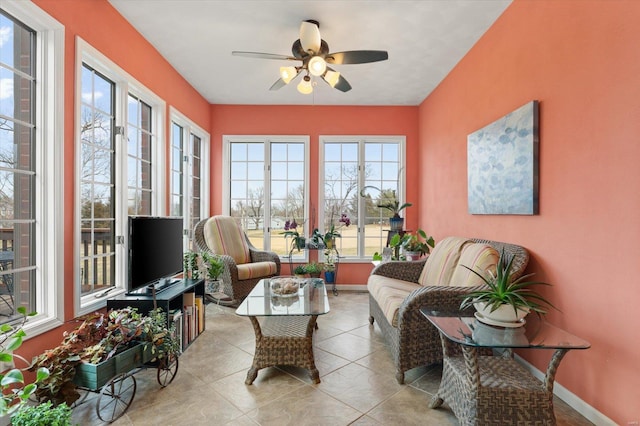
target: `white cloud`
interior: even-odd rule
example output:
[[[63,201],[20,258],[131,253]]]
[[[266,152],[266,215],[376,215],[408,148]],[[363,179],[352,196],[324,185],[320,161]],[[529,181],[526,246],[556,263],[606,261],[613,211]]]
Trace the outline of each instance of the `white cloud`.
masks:
[[[5,79],[0,79],[0,99],[5,99],[9,98],[13,96],[13,89],[14,85],[13,83],[13,79],[9,78],[3,78]]]
[[[0,47],[4,47],[3,46],[7,41],[9,41],[12,35],[12,31],[10,27],[6,26],[2,27],[0,27]]]
[[[92,92],[83,92],[81,96],[83,101],[86,103],[91,103],[92,100]],[[103,97],[103,93],[101,92],[94,92],[93,94],[95,98],[96,101]]]

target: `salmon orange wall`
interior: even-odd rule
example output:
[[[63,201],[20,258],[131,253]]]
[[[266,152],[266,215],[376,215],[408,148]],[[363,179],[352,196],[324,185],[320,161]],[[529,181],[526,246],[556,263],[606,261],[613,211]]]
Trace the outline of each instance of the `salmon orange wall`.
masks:
[[[310,198],[317,207],[318,191],[318,140],[320,135],[406,135],[407,155],[407,176],[416,175],[419,167],[416,154],[418,138],[417,127],[417,107],[364,107],[288,106],[211,105],[211,139],[212,149],[211,178],[212,198],[210,211],[214,214],[221,214],[222,203],[220,189],[222,185],[221,167],[222,135],[308,135],[310,139]],[[371,263],[349,265],[349,268],[341,268],[337,284],[364,284],[373,267]],[[414,207],[405,210],[406,214],[407,226],[417,226],[417,213],[419,209],[417,186],[407,184],[407,200],[414,202]]]
[[[204,129],[209,129],[209,103],[185,81],[154,48],[105,0],[34,0],[35,4],[63,24],[65,28],[64,95],[64,197],[65,201],[64,236],[65,320],[69,321],[73,318],[74,308],[73,258],[74,202],[74,160],[75,156],[74,137],[75,40],[78,35],[166,102],[167,106],[167,127],[164,134],[168,134],[168,122],[169,106],[173,106]],[[43,334],[26,342],[20,350],[21,354],[28,359],[44,350],[60,343],[63,331],[72,328],[73,324],[65,324],[64,326]]]
[[[589,341],[593,347],[584,351],[570,351],[560,365],[557,381],[593,408],[619,424],[640,420],[640,379],[638,322],[640,238],[640,101],[640,1],[536,1],[516,0],[419,108],[419,119],[421,175],[419,223],[428,223],[437,240],[448,235],[483,237],[520,244],[528,248],[532,256],[529,270],[554,286],[544,293],[562,310],[548,314],[550,321]],[[531,216],[468,215],[466,145],[467,135],[531,100],[540,100],[540,215]],[[550,355],[547,351],[526,351],[521,354],[543,372]]]

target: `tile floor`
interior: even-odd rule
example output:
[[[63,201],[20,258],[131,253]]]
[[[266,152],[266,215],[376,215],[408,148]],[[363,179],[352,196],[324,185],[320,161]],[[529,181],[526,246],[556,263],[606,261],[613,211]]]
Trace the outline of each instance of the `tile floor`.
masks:
[[[441,366],[436,365],[412,370],[406,374],[406,385],[397,384],[391,356],[378,328],[368,324],[368,297],[366,293],[342,291],[338,296],[330,295],[331,313],[318,318],[319,330],[314,338],[316,364],[320,372],[321,384],[312,385],[305,370],[291,367],[261,369],[253,385],[247,386],[244,381],[252,360],[254,345],[254,332],[247,318],[235,316],[234,309],[207,304],[207,329],[180,358],[179,370],[174,381],[164,389],[156,382],[156,370],[145,370],[136,374],[137,391],[130,408],[114,425],[286,425],[458,425],[457,420],[448,408],[430,409],[427,404],[440,383]],[[95,416],[96,394],[90,393],[86,401],[73,411],[73,424],[98,425],[103,423]],[[591,425],[588,421],[558,399],[555,412],[559,425]]]

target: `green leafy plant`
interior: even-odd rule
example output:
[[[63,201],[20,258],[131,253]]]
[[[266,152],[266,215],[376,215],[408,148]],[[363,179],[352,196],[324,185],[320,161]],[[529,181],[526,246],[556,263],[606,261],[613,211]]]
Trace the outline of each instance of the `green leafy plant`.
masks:
[[[307,273],[306,269],[304,265],[297,265],[294,269],[293,271],[294,275],[304,275]]]
[[[54,407],[51,401],[34,406],[28,406],[16,413],[11,419],[11,426],[67,426],[71,424],[72,409],[63,403]]]
[[[323,266],[320,264],[316,262],[310,262],[312,263],[308,263],[305,267],[306,272],[310,274],[311,275],[316,275],[320,274],[323,270]]]
[[[405,236],[408,235],[408,238],[404,238],[402,242],[402,246],[405,251],[418,252],[422,255],[430,253],[430,249],[435,246],[435,242],[432,236],[427,236],[425,231],[421,229],[418,229],[415,234],[405,234]]]
[[[203,265],[206,271],[206,275],[207,279],[215,281],[220,277],[224,270],[224,264],[222,260],[217,256],[213,254],[206,252],[202,252],[201,256],[203,263]]]
[[[197,252],[192,251],[188,251],[184,253],[183,260],[183,274],[185,278],[200,279],[200,272],[198,263],[199,255]]]
[[[392,250],[393,254],[392,256],[392,260],[401,260],[400,249],[409,238],[411,236],[408,234],[399,235],[401,234],[396,232],[389,241],[389,246]]]
[[[38,368],[36,371],[36,379],[33,383],[25,384],[23,369],[11,368],[10,370],[0,373],[0,390],[2,394],[0,401],[0,416],[9,415],[20,411],[26,407],[24,405],[32,394],[36,392],[38,385],[49,376],[49,371],[45,368]],[[22,330],[28,316],[35,316],[35,312],[27,314],[25,307],[19,307],[15,310],[21,315],[21,319],[17,326],[6,323],[0,326],[0,362],[13,364],[14,358],[18,358],[28,364],[23,358],[13,352],[21,346],[26,333]]]
[[[299,251],[305,247],[306,243],[306,238],[300,234],[297,230],[298,225],[295,219],[285,221],[283,236],[284,234],[285,238],[292,237],[292,242],[290,250],[290,255],[295,248]]]
[[[375,261],[382,261],[382,254],[378,253],[380,252],[375,252],[373,255],[372,260]]]
[[[536,285],[551,286],[547,283],[536,281],[527,281],[534,273],[524,275],[514,280],[512,274],[512,268],[514,257],[506,255],[503,250],[500,256],[495,274],[488,270],[486,276],[466,266],[462,265],[481,278],[488,288],[471,292],[465,295],[461,305],[461,309],[466,309],[471,307],[476,303],[482,302],[489,306],[492,313],[502,305],[511,305],[516,313],[518,309],[527,309],[541,315],[546,314],[548,307],[556,309],[551,303],[531,287]]]

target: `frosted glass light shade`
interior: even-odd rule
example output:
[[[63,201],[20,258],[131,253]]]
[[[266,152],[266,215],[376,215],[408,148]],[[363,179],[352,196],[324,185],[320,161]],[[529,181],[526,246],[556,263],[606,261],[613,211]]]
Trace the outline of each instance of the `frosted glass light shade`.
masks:
[[[323,78],[331,87],[335,87],[335,86],[338,82],[340,77],[340,73],[336,71],[332,71],[331,70],[327,71],[323,77]]]
[[[321,76],[326,70],[327,65],[325,61],[322,57],[318,56],[314,56],[309,60],[308,67],[310,73],[315,76]]]
[[[300,30],[299,37],[302,47],[306,52],[311,51],[316,54],[319,51],[321,43],[321,38],[318,26],[315,22],[304,21],[301,25]]]
[[[304,76],[306,77],[297,85],[297,89],[300,93],[304,94],[308,94],[312,93],[313,89],[310,79],[308,76]]]
[[[297,71],[295,67],[291,66],[287,67],[280,67],[280,75],[282,80],[287,84],[297,75]]]

